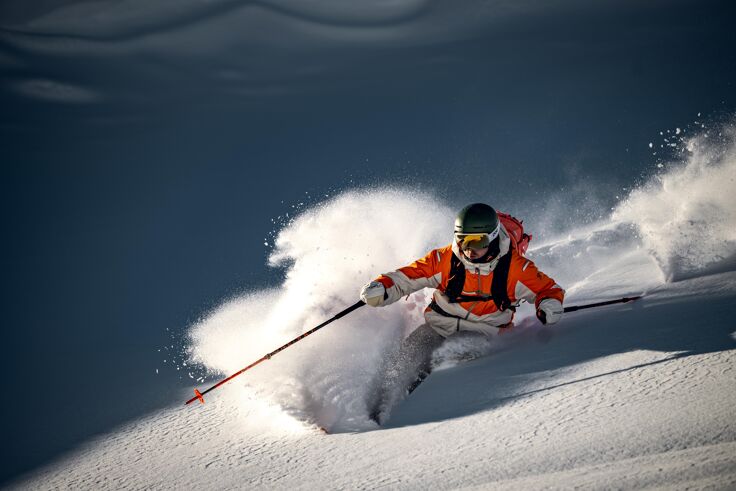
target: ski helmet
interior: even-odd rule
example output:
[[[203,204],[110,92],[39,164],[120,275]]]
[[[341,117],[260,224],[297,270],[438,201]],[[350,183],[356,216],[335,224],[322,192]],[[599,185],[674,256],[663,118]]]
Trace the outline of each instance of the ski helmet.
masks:
[[[455,234],[490,234],[492,240],[498,234],[499,226],[499,218],[493,207],[483,203],[474,203],[465,207],[457,214],[454,228]]]

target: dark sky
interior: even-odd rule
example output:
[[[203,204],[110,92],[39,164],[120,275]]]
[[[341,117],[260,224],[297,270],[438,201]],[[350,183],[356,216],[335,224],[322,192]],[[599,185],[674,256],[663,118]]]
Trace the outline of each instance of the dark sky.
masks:
[[[688,126],[701,114],[710,120],[729,117],[736,109],[736,46],[732,1],[610,2],[530,2],[430,1],[380,2],[369,8],[334,1],[190,2],[99,2],[43,1],[30,6],[20,0],[0,2],[0,117],[3,301],[3,452],[0,482],[41,465],[90,437],[164,405],[179,403],[187,385],[156,350],[173,343],[197,317],[239,291],[279,284],[280,272],[268,269],[263,238],[275,229],[272,221],[295,206],[350,187],[398,184],[431,190],[454,207],[482,200],[530,219],[537,228],[591,218],[614,203],[615,195],[651,172],[657,159],[647,145],[664,129]],[[540,208],[567,210],[561,219],[542,214]]]

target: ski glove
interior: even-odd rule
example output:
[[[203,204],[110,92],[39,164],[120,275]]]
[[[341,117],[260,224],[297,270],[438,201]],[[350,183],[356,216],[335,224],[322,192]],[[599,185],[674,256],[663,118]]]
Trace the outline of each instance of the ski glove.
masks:
[[[387,297],[385,288],[383,284],[377,281],[373,281],[363,286],[363,287],[360,293],[360,299],[368,305],[376,307],[382,304]]]
[[[564,311],[561,302],[555,299],[548,298],[541,301],[537,309],[537,316],[542,323],[542,324],[549,325],[557,323],[562,317]]]

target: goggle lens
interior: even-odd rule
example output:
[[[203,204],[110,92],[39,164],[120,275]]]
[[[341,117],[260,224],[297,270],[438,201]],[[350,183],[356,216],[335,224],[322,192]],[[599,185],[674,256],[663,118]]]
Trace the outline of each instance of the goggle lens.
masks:
[[[485,248],[489,246],[491,241],[489,234],[455,234],[457,242],[461,249],[470,249],[479,250]]]

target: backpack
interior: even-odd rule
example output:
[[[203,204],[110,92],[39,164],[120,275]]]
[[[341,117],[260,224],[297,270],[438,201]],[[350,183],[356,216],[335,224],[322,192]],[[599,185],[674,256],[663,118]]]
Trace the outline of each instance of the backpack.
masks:
[[[511,245],[516,248],[517,252],[522,256],[524,256],[528,248],[529,243],[532,239],[532,235],[526,234],[523,228],[523,220],[519,220],[511,215],[501,212],[497,212],[500,221],[508,233],[511,240]]]

